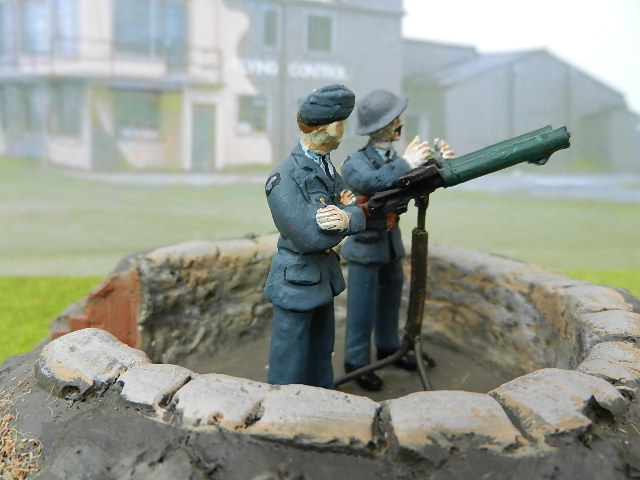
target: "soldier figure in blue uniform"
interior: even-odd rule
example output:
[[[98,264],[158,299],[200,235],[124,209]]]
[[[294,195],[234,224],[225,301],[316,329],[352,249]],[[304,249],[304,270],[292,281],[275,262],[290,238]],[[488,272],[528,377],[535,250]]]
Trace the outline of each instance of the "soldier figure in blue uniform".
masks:
[[[267,201],[280,236],[264,289],[265,298],[273,304],[273,321],[269,360],[268,382],[274,384],[287,384],[298,383],[334,389],[331,359],[335,336],[334,313],[334,299],[345,287],[338,256],[332,249],[346,236],[362,231],[365,226],[365,216],[355,198],[331,163],[329,153],[338,147],[344,132],[344,122],[354,109],[355,95],[343,85],[331,85],[316,90],[302,102],[297,118],[302,138],[290,155],[271,172],[265,186]]]
[[[345,344],[345,369],[348,373],[369,364],[372,330],[374,334],[378,360],[389,356],[399,349],[398,320],[403,278],[402,259],[405,255],[398,223],[398,214],[391,214],[369,216],[366,221],[366,230],[347,239],[340,253],[348,261],[347,320]],[[347,158],[342,167],[342,176],[362,204],[376,192],[391,188],[399,177],[424,162],[435,153],[428,142],[420,142],[418,136],[410,143],[402,156],[398,156],[391,144],[400,138],[403,124],[400,116],[407,106],[407,100],[385,90],[376,90],[365,96],[358,104],[358,125],[356,133],[370,137],[367,145]],[[372,371],[358,376],[356,380],[362,388],[374,391],[383,388],[383,380]],[[396,365],[407,370],[416,370],[416,361],[413,355],[408,354],[397,360]],[[447,143],[439,142],[438,146],[445,159],[454,155]]]

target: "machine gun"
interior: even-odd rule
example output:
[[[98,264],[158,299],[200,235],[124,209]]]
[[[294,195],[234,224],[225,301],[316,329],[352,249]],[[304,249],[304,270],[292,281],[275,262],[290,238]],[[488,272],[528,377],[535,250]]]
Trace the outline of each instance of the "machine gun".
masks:
[[[370,214],[394,212],[400,214],[406,212],[410,200],[428,195],[438,188],[442,187],[447,188],[525,162],[543,166],[554,152],[569,147],[569,134],[565,126],[557,129],[548,126],[498,143],[459,157],[446,160],[434,158],[427,161],[425,165],[415,168],[398,179],[394,188],[376,193],[365,203]]]
[[[376,193],[368,199],[364,208],[370,215],[394,212],[398,214],[406,212],[409,201],[414,198],[417,208],[417,226],[412,230],[411,273],[408,312],[401,346],[394,354],[384,359],[351,372],[335,381],[336,386],[354,379],[364,373],[376,370],[397,361],[412,349],[415,353],[420,379],[425,390],[432,390],[424,362],[435,365],[434,361],[422,351],[420,336],[426,296],[428,234],[425,229],[425,220],[429,194],[438,188],[449,187],[525,162],[543,166],[554,152],[570,147],[569,134],[565,126],[557,129],[547,126],[542,128],[453,159],[431,158],[423,165],[410,171],[398,179],[394,188]]]

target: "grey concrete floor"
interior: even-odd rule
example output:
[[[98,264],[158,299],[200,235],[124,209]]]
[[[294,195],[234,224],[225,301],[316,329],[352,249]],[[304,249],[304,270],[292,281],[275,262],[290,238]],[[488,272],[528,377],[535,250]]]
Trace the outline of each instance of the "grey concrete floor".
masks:
[[[513,374],[503,370],[497,366],[483,364],[470,352],[463,352],[425,341],[422,349],[438,362],[435,367],[428,369],[429,378],[435,390],[461,390],[485,393],[513,378]],[[196,370],[200,373],[220,373],[265,382],[267,378],[269,339],[268,335],[246,344],[234,351],[213,360],[210,365],[200,365]],[[362,389],[353,381],[340,385],[339,390],[348,393],[367,396],[375,401],[380,401],[400,397],[423,389],[418,373],[406,371],[393,366],[388,366],[376,372],[384,380],[384,389],[379,392],[369,392]],[[339,326],[336,331],[336,340],[333,362],[335,378],[344,375],[343,364],[344,326]]]

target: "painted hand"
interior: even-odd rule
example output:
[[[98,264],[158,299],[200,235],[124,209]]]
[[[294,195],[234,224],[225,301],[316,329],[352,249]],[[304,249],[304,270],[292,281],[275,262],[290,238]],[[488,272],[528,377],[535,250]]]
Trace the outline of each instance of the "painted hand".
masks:
[[[341,191],[340,202],[343,205],[347,206],[353,204],[356,200],[355,196],[351,190],[346,189]]]
[[[435,147],[441,154],[441,158],[445,160],[450,159],[455,157],[455,153],[451,146],[445,141],[441,139],[435,139],[434,143]]]
[[[435,155],[434,149],[430,146],[429,142],[420,142],[419,136],[416,136],[407,147],[402,157],[408,163],[411,168],[415,168],[419,166],[431,157]]]
[[[349,227],[349,218],[348,214],[333,204],[325,207],[318,209],[316,213],[316,221],[321,229],[329,231],[343,231]]]

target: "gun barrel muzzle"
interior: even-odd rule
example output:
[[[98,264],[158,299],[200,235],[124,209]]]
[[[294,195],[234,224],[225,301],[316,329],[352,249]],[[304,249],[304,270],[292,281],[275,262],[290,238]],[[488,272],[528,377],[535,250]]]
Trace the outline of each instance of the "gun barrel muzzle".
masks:
[[[555,129],[547,126],[542,128],[498,143],[468,154],[442,162],[442,173],[446,188],[525,162],[543,165],[555,151],[570,147],[570,135],[565,126]]]

